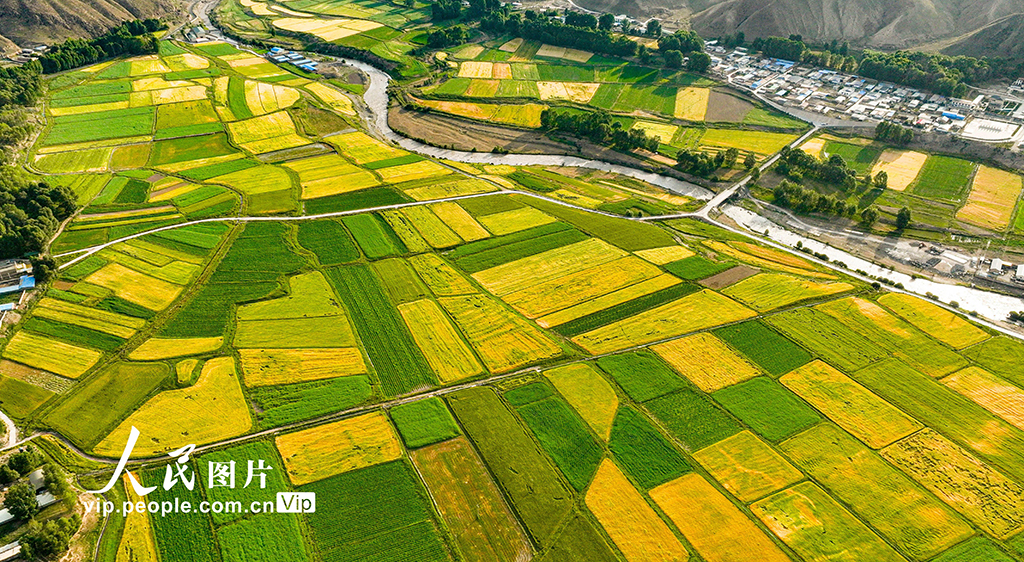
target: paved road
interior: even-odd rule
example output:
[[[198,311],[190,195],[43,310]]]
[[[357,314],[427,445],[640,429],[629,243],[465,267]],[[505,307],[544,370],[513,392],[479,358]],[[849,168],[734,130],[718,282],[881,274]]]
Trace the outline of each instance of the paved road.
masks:
[[[5,427],[4,439],[0,443],[0,450],[3,450],[14,447],[18,442],[18,433],[17,428],[12,420],[0,410],[0,422],[2,422]]]

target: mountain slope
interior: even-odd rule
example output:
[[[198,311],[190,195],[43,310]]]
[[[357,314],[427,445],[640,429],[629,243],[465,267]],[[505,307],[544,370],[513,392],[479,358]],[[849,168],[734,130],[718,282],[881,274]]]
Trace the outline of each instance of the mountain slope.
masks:
[[[35,43],[51,43],[70,37],[83,37],[99,35],[123,21],[132,19],[165,16],[173,13],[179,4],[178,0],[0,0],[0,34],[20,45]]]
[[[985,55],[1020,58],[1024,56],[1024,14],[1016,14],[1002,19],[965,37],[959,38],[948,46],[942,49],[943,54],[956,55],[964,55],[977,57]]]

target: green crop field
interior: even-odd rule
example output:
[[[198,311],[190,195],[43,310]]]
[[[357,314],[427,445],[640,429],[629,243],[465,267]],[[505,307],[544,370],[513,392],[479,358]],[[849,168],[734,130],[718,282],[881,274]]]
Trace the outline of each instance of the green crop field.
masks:
[[[418,401],[399,405],[391,409],[389,413],[398,431],[408,448],[418,448],[456,437],[461,433],[456,423],[444,402],[438,398],[428,398]]]
[[[952,157],[932,155],[927,159],[911,189],[914,194],[924,197],[959,203],[964,201],[969,189],[970,182],[975,166],[972,162]]]
[[[873,165],[882,152],[880,149],[870,146],[862,146],[834,141],[830,141],[825,144],[824,151],[828,156],[838,155],[843,158],[847,165],[854,170],[860,175],[870,173]]]
[[[665,437],[660,434],[642,415],[632,408],[626,407],[618,412],[613,425],[609,449],[614,455],[616,460],[631,477],[644,489],[650,489],[669,481],[689,471],[690,465]]]
[[[476,444],[484,461],[491,466],[498,483],[505,489],[529,533],[542,544],[549,543],[561,520],[571,509],[568,490],[560,481],[556,472],[513,416],[491,389],[477,388],[457,392],[449,397],[449,403],[467,434]]]
[[[763,377],[757,377],[748,381],[714,392],[714,399],[720,403],[730,412],[760,435],[771,441],[777,441],[790,436],[820,421],[820,417],[795,395],[778,383]]]
[[[680,390],[685,384],[681,378],[652,353],[646,351],[603,357],[597,361],[598,366],[612,377],[629,397],[638,402],[644,402]]]
[[[261,387],[250,389],[250,394],[256,409],[256,418],[261,428],[271,428],[327,414],[359,405],[369,400],[373,393],[368,376],[348,376],[326,381],[320,381],[279,386]]]
[[[769,328],[760,321],[752,321],[715,330],[717,336],[773,376],[778,377],[810,361],[810,354],[786,338]]]
[[[677,438],[691,450],[697,450],[713,444],[740,431],[740,426],[723,411],[695,391],[684,388],[678,392],[654,399],[645,404],[652,414]]]
[[[550,455],[572,486],[578,490],[583,490],[588,485],[596,470],[603,453],[584,424],[562,399],[555,397],[549,397],[516,408],[519,413],[545,450]]]

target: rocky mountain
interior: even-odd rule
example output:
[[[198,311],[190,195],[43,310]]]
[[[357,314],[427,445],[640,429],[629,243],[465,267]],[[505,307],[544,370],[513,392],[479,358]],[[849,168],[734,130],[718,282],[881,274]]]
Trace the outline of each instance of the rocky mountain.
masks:
[[[890,49],[908,48],[943,41],[949,41],[986,30],[982,37],[999,41],[1009,48],[1021,30],[1021,18],[1024,13],[1024,0],[574,0],[577,5],[596,10],[611,10],[627,8],[631,16],[640,18],[659,17],[671,22],[681,13],[686,13],[689,25],[696,31],[707,37],[723,35],[743,31],[747,37],[800,35],[814,41],[845,40],[856,46]]]
[[[181,3],[177,0],[0,0],[0,38],[5,38],[21,46],[38,43],[51,43],[71,37],[86,37],[100,35],[125,20],[173,15]]]

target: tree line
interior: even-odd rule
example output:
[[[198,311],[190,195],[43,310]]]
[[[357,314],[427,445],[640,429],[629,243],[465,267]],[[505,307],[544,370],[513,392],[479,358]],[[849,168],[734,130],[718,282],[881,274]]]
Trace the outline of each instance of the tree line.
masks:
[[[74,194],[67,187],[50,185],[44,182],[29,181],[23,172],[10,166],[0,167],[0,259],[19,257],[31,253],[39,253],[45,248],[47,240],[52,236],[61,222],[71,216],[76,208],[76,200]]]
[[[0,164],[9,161],[11,150],[28,137],[32,130],[32,126],[28,122],[26,108],[35,105],[43,94],[43,84],[40,65],[36,60],[21,66],[0,68]]]
[[[564,111],[560,112],[553,109],[545,109],[541,115],[541,126],[543,130],[564,132],[578,137],[587,139],[595,143],[612,147],[625,152],[640,149],[656,152],[659,146],[659,139],[648,135],[641,129],[623,129],[621,123],[614,121],[609,113],[605,111],[601,111],[581,113]]]
[[[152,33],[168,27],[157,19],[151,18],[125,22],[113,28],[103,35],[93,39],[69,39],[55,45],[39,59],[43,73],[49,74],[92,64],[106,59],[123,55],[135,56],[156,53],[158,49],[158,41]]]

